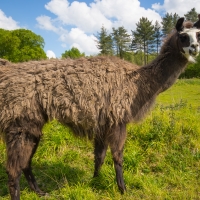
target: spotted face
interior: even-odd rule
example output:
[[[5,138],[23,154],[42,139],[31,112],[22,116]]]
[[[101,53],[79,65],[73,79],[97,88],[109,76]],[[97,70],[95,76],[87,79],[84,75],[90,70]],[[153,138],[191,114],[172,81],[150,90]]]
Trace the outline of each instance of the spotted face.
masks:
[[[188,61],[195,62],[194,57],[198,55],[200,51],[200,29],[195,28],[191,28],[189,29],[185,28],[184,30],[179,33],[179,35],[181,46],[183,50],[183,54],[185,55],[188,60]]]

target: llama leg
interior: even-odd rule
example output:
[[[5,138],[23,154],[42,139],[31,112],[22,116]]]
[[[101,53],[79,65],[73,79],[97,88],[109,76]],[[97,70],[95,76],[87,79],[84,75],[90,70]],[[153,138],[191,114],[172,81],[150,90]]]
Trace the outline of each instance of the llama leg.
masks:
[[[20,199],[20,189],[19,184],[21,172],[28,168],[30,168],[30,161],[34,151],[36,150],[37,145],[37,141],[40,141],[36,137],[32,135],[28,132],[27,131],[23,131],[22,128],[12,128],[12,130],[8,131],[6,134],[7,155],[7,164],[8,182],[11,198],[12,200],[16,200]]]
[[[122,194],[123,193],[126,189],[123,176],[123,166],[122,168],[123,162],[123,150],[126,137],[126,125],[124,124],[122,124],[113,129],[113,135],[109,138],[111,151],[113,158],[116,174],[116,178],[118,187]]]
[[[17,129],[6,132],[6,137],[7,157],[7,164],[6,169],[8,176],[8,185],[11,198],[11,200],[19,200],[20,198],[20,188],[19,183],[22,170],[21,169],[21,154],[23,143],[24,143],[21,137],[22,132],[21,131],[20,129],[16,128]]]
[[[27,167],[29,168],[23,169],[23,172],[28,182],[31,189],[39,195],[42,196],[46,194],[46,193],[41,190],[40,189],[38,186],[34,176],[32,172],[31,166]]]
[[[101,139],[96,137],[94,143],[94,148],[95,162],[94,177],[97,177],[100,169],[104,161],[104,159],[106,155],[106,153],[108,146],[102,138]]]
[[[27,167],[26,166],[23,170],[23,172],[28,183],[31,189],[35,192],[40,195],[45,195],[46,193],[40,190],[40,188],[38,186],[34,176],[32,172],[31,165],[31,161],[34,154],[35,153],[39,143],[40,137],[38,140],[38,138],[34,140],[34,144],[35,144],[30,155]]]
[[[8,183],[9,189],[11,200],[20,200],[20,189],[19,184],[21,172],[15,172],[15,175],[11,175],[10,171],[7,171],[8,175]]]

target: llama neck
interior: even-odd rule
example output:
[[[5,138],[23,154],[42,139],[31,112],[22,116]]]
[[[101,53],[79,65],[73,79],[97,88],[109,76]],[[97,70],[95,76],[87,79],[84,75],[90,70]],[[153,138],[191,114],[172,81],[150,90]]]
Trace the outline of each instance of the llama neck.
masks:
[[[145,82],[151,85],[153,84],[155,89],[154,89],[157,94],[164,91],[174,84],[176,80],[177,80],[179,76],[184,70],[186,66],[188,61],[187,60],[183,55],[182,53],[174,51],[173,52],[171,48],[171,52],[165,51],[167,52],[162,52],[156,59],[149,64],[143,67],[141,71],[141,75],[145,80]]]
[[[134,96],[132,106],[131,104],[132,110],[133,121],[138,121],[142,118],[144,117],[145,113],[147,113],[155,101],[155,99],[159,93],[163,92],[164,91],[170,87],[177,79],[181,73],[185,68],[187,63],[187,59],[180,53],[172,52],[168,52],[160,54],[154,61],[153,61],[149,64],[143,67],[142,67],[137,71],[139,76],[139,80],[133,84],[137,84],[138,92],[136,96]]]

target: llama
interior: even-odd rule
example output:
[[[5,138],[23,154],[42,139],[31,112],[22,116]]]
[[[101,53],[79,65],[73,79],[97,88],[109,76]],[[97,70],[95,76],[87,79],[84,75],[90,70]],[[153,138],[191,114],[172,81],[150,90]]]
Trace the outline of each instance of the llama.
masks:
[[[33,61],[16,64],[1,61],[0,74],[0,130],[5,139],[7,152],[7,164],[6,169],[8,176],[8,184],[10,195],[12,200],[20,200],[20,189],[19,184],[21,172],[23,172],[28,182],[31,189],[40,195],[46,195],[40,189],[37,184],[31,168],[31,160],[37,148],[42,134],[41,131],[44,124],[49,120],[56,119],[65,125],[70,126],[75,135],[88,137],[94,141],[94,177],[98,176],[99,171],[104,161],[106,154],[107,148],[110,147],[114,163],[118,188],[123,194],[126,189],[123,177],[122,167],[123,161],[123,149],[126,137],[126,124],[130,122],[136,122],[143,118],[145,114],[149,111],[154,102],[157,95],[171,86],[185,68],[188,61],[194,61],[193,57],[199,54],[200,30],[188,25],[184,27],[184,18],[180,18],[177,22],[175,29],[166,39],[157,58],[148,65],[141,67],[136,66],[130,63],[115,57],[105,57],[83,58],[75,60],[68,59],[64,60]]]

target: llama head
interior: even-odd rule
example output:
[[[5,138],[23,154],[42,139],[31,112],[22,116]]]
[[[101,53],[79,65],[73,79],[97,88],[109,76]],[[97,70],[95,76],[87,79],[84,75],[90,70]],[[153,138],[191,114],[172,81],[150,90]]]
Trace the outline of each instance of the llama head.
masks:
[[[190,22],[184,24],[184,18],[180,18],[177,22],[176,27],[178,34],[179,41],[178,42],[182,52],[188,60],[188,61],[193,62],[195,62],[194,56],[195,57],[199,54],[200,50],[200,29],[193,27],[192,23],[188,23]]]

